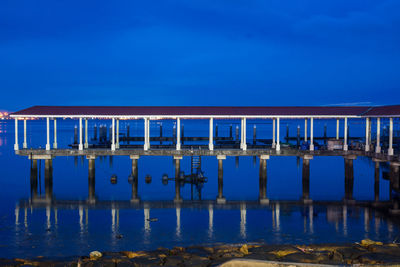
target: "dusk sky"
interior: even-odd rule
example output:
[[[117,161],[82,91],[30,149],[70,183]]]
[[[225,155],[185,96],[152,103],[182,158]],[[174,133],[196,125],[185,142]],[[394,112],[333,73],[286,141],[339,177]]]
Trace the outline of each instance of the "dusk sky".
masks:
[[[400,89],[400,0],[303,0],[284,1],[280,0],[232,1],[199,0],[183,1],[37,1],[1,0],[0,5],[0,81],[1,95],[0,108],[12,111],[35,105],[256,105],[316,105],[355,104],[374,105],[399,103]]]

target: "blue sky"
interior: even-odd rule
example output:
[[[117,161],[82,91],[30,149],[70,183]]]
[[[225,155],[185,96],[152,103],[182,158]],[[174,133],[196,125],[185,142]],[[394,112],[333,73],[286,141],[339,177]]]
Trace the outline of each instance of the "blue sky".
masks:
[[[356,103],[369,105],[398,104],[400,93],[400,0],[302,0],[284,1],[280,0],[180,1],[37,1],[1,0],[0,5],[0,83],[1,93],[0,108],[14,111],[32,105],[325,105]]]

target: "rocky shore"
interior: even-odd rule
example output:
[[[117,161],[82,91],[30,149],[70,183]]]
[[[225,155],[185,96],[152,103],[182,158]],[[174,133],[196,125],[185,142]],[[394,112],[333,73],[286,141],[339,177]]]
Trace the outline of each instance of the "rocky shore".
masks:
[[[171,249],[162,248],[152,251],[138,251],[104,252],[94,251],[86,256],[62,259],[50,259],[42,257],[31,259],[0,259],[0,266],[220,266],[228,267],[243,266],[305,266],[314,264],[318,266],[327,265],[355,265],[359,266],[378,265],[400,266],[400,245],[394,243],[384,244],[367,239],[355,244],[337,245],[333,244],[319,245],[278,245],[260,244],[222,245],[210,247],[201,246],[181,247],[175,247]]]

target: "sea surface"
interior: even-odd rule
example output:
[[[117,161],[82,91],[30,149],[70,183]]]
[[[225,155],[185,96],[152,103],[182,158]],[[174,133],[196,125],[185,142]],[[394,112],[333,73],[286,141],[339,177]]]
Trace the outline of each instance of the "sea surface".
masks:
[[[340,157],[314,157],[310,162],[310,197],[315,204],[303,205],[296,203],[302,197],[302,159],[294,157],[271,157],[267,162],[267,196],[272,202],[268,205],[258,205],[259,189],[259,159],[251,157],[228,157],[223,163],[224,173],[223,195],[228,200],[226,205],[218,205],[215,201],[218,191],[218,160],[214,157],[201,157],[201,168],[206,182],[197,184],[181,183],[182,204],[174,204],[175,184],[173,179],[163,181],[162,176],[174,177],[175,171],[172,156],[142,156],[138,161],[138,193],[141,203],[131,205],[132,185],[130,178],[132,160],[125,156],[100,157],[95,160],[95,203],[88,203],[88,159],[81,157],[57,157],[53,161],[52,203],[32,201],[31,178],[31,162],[28,158],[14,155],[14,120],[0,120],[0,257],[10,258],[43,256],[52,257],[87,255],[91,251],[151,250],[160,247],[166,247],[228,243],[261,242],[272,244],[347,243],[367,238],[388,242],[396,241],[399,237],[399,226],[397,222],[383,214],[367,206],[343,205],[345,187],[344,170],[344,159]],[[374,190],[374,161],[359,156],[354,162],[354,199],[358,201],[373,201],[375,197]],[[46,143],[46,120],[27,121],[27,147],[44,148]],[[59,119],[57,127],[59,148],[67,148],[74,140],[74,127],[79,121]],[[247,120],[247,143],[252,144],[254,124],[257,130],[257,138],[272,139],[272,124],[270,120]],[[183,120],[185,136],[208,136],[208,120]],[[143,121],[120,121],[120,132],[125,135],[128,122],[131,136],[143,136]],[[389,167],[381,164],[379,190],[379,200],[384,201],[389,200],[389,183],[384,174]],[[315,136],[323,136],[323,126],[327,124],[327,135],[333,137],[336,133],[336,121],[314,120]],[[281,141],[286,134],[286,125],[289,125],[290,135],[295,137],[298,124],[303,137],[304,121],[281,121]],[[219,136],[228,136],[231,124],[234,134],[239,121],[217,120]],[[38,196],[45,196],[45,162],[38,160],[39,176]],[[362,120],[350,120],[350,136],[364,136],[364,125]],[[191,157],[184,157],[181,162],[181,171],[185,174],[191,174]],[[88,132],[92,139],[94,124],[111,126],[109,120],[90,120]],[[163,126],[163,136],[172,136],[174,121],[164,121]],[[160,121],[151,121],[151,136],[159,136]],[[22,148],[23,134],[23,123],[19,122],[19,143]],[[189,145],[208,144],[200,140]],[[110,183],[113,175],[117,176],[116,183]],[[342,124],[339,135],[343,135]]]

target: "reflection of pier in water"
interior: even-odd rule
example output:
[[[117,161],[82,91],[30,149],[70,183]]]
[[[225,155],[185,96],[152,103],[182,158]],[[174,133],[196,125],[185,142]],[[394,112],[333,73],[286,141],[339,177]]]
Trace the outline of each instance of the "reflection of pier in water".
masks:
[[[44,183],[45,187],[44,196],[41,194],[40,169],[41,164],[38,164],[38,159],[31,159],[30,181],[31,187],[31,201],[33,204],[48,203],[54,203],[55,199],[53,195],[53,166],[52,159],[45,159]],[[345,171],[344,174],[344,190],[343,203],[348,204],[357,204],[353,196],[354,184],[354,178],[353,161],[357,158],[354,156],[348,156],[344,158]],[[312,205],[313,201],[310,197],[310,161],[314,158],[310,155],[305,155],[302,159],[302,196],[299,202]],[[264,155],[259,158],[259,203],[267,206],[270,202],[267,193],[267,163],[269,156]],[[391,211],[396,212],[399,208],[398,198],[392,195],[399,191],[399,165],[391,163],[389,177],[390,197]],[[130,183],[132,187],[131,200],[131,204],[140,204],[139,175],[139,156],[131,156],[132,166],[130,178],[132,179]],[[85,203],[94,204],[98,202],[96,195],[95,184],[95,158],[88,155],[88,196]],[[182,157],[175,157],[173,162],[175,171],[175,194],[174,203],[182,203],[181,191],[181,187],[184,177],[181,172],[181,163]],[[227,201],[223,194],[223,161],[227,158],[221,155],[217,156],[218,164],[218,193],[216,197],[216,204],[226,204]],[[375,160],[374,177],[374,194],[372,204],[376,206],[382,203],[379,196],[380,180],[380,168],[381,164],[379,160]]]

